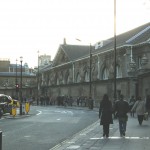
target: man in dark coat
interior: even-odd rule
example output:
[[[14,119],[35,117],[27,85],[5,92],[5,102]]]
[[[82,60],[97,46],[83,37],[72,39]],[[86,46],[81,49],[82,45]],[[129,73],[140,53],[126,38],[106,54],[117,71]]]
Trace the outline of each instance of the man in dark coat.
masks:
[[[128,102],[124,100],[124,96],[122,95],[120,95],[120,100],[115,102],[114,109],[114,113],[116,113],[118,118],[119,124],[120,136],[122,136],[120,137],[125,136],[126,128],[128,117],[127,113],[129,112],[129,106]]]
[[[103,137],[109,137],[109,125],[112,124],[113,124],[112,113],[112,104],[110,100],[109,99],[108,95],[106,94],[104,94],[103,99],[100,104],[99,112],[100,124],[101,125],[103,125]]]

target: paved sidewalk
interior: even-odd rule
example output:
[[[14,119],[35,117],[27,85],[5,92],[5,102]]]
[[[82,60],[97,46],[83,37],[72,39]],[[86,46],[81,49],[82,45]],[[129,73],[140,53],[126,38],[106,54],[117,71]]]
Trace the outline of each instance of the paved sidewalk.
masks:
[[[99,126],[99,120],[93,124],[75,135],[69,139],[57,145],[51,149],[49,150],[136,150],[150,150],[150,118],[148,121],[144,121],[142,126],[138,125],[137,117],[131,118],[130,116],[129,118],[127,128],[126,137],[120,137],[119,131],[118,128],[118,120],[114,120],[114,124],[110,126],[110,137],[108,138],[103,138],[102,135],[102,126]]]

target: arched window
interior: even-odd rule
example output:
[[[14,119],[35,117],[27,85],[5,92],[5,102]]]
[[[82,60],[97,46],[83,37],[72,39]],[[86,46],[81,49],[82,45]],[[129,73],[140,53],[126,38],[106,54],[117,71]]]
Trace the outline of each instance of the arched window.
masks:
[[[76,83],[79,83],[81,80],[80,74],[78,72],[76,78]]]
[[[85,73],[85,82],[89,82],[89,75],[87,71]]]
[[[59,79],[57,77],[56,84],[59,85]]]
[[[69,73],[66,78],[66,84],[68,84],[70,82],[69,77]]]
[[[102,72],[102,80],[107,80],[109,76],[109,72],[107,68],[105,66]]]
[[[116,76],[117,78],[121,78],[122,76],[121,68],[118,64],[116,67]]]

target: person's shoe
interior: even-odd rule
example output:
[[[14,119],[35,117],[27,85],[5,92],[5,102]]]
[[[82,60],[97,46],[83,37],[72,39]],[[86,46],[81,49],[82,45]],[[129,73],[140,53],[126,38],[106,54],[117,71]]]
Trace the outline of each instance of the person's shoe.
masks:
[[[106,135],[106,138],[109,138],[109,135]]]
[[[121,134],[125,137],[125,133]]]
[[[123,134],[120,133],[120,137],[123,137]]]

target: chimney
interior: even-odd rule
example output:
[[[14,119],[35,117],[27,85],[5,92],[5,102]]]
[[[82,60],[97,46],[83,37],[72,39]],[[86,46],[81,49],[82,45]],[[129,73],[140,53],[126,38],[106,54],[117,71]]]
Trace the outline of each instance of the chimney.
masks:
[[[66,45],[66,38],[64,38],[64,45]]]

